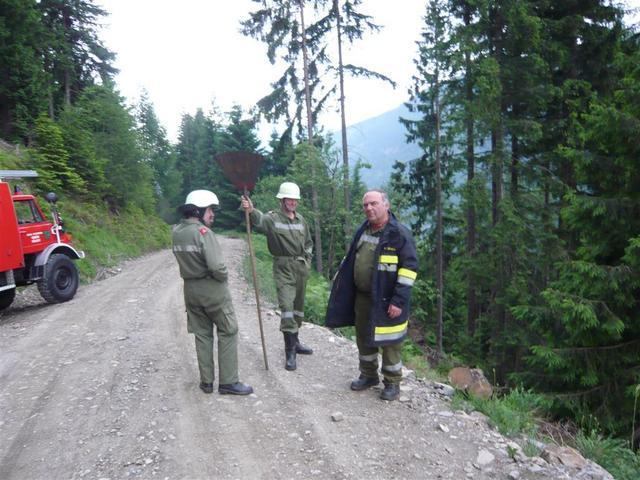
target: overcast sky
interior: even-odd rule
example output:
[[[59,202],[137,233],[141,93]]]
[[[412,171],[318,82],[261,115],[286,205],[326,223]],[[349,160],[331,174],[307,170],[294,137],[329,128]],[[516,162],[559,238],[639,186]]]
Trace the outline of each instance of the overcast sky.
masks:
[[[213,100],[225,111],[235,102],[249,109],[261,98],[270,92],[270,83],[278,78],[283,69],[269,65],[264,44],[239,33],[239,22],[255,9],[255,3],[249,0],[213,1],[209,0],[96,0],[110,14],[104,21],[104,29],[101,36],[108,48],[117,54],[116,66],[120,71],[116,79],[120,91],[131,104],[139,98],[142,87],[147,90],[157,114],[172,140],[176,140],[182,113],[194,114],[198,107],[208,111]],[[354,51],[346,52],[344,61],[380,71],[400,84],[395,90],[385,83],[374,80],[346,81],[347,122],[351,124],[394,108],[407,99],[407,90],[413,70],[412,63],[416,50],[415,41],[419,38],[425,0],[367,0],[361,10],[375,17],[375,21],[384,27],[380,33],[368,36],[358,43]],[[321,120],[328,129],[339,129],[340,116],[332,112]]]
[[[120,71],[116,79],[120,91],[131,105],[136,102],[143,87],[147,90],[160,120],[172,141],[176,141],[181,118],[184,113],[194,114],[197,108],[209,112],[213,100],[225,112],[236,102],[247,110],[270,91],[270,83],[280,76],[283,69],[269,65],[264,44],[239,33],[239,20],[248,18],[248,12],[255,10],[257,3],[248,0],[102,0],[95,1],[111,14],[104,21],[104,29],[101,36],[108,48],[117,54],[116,66]],[[352,124],[391,110],[407,100],[417,49],[415,42],[419,39],[427,0],[365,0],[360,10],[374,17],[374,21],[384,27],[381,32],[369,35],[344,54],[344,61],[384,73],[398,83],[396,90],[378,80],[346,79],[347,123]],[[321,118],[321,122],[328,130],[339,130],[340,116],[332,109]],[[260,137],[266,140],[271,128],[262,126]],[[629,0],[626,4],[638,7],[640,0]]]
[[[116,79],[119,90],[131,105],[138,99],[143,87],[147,90],[160,120],[172,141],[176,140],[181,117],[185,113],[193,114],[198,107],[208,111],[213,100],[225,111],[235,102],[249,109],[261,98],[270,92],[270,83],[278,78],[283,69],[269,65],[264,44],[239,33],[239,21],[248,17],[248,12],[255,10],[255,3],[249,0],[111,0],[96,0],[110,14],[104,21],[104,29],[101,36],[108,48],[117,54],[116,66],[120,71]],[[373,16],[376,23],[385,26],[381,32],[368,36],[345,54],[345,62],[367,67],[385,74],[399,84],[395,90],[385,83],[375,80],[347,80],[346,88],[347,106],[347,122],[351,124],[390,110],[406,100],[412,72],[426,0],[365,0],[360,10]],[[329,130],[338,130],[340,123],[339,113],[330,112],[320,120]]]

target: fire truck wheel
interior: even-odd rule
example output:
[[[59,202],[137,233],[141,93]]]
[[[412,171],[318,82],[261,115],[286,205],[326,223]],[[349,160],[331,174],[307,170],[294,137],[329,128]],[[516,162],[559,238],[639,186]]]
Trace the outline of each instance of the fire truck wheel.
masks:
[[[9,307],[13,301],[15,297],[16,290],[15,288],[11,288],[6,290],[0,291],[0,311]]]
[[[49,303],[59,303],[67,301],[73,298],[78,287],[79,281],[78,271],[73,261],[65,255],[61,254],[55,254],[50,256],[45,266],[43,278],[37,282],[38,289],[42,297]]]

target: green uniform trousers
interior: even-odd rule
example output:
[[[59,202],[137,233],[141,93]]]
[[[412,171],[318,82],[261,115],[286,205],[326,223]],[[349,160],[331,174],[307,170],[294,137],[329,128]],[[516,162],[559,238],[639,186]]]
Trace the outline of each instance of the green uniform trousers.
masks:
[[[363,377],[372,378],[378,378],[378,355],[380,348],[382,351],[382,372],[385,383],[399,384],[402,378],[402,361],[401,356],[402,342],[381,347],[372,347],[365,344],[364,339],[370,323],[371,299],[370,294],[357,292],[355,300],[355,318],[356,340],[359,353],[359,369]]]
[[[279,307],[281,311],[281,318],[280,331],[292,333],[296,333],[304,320],[304,301],[307,281],[309,274],[309,268],[302,257],[274,257],[273,266],[273,274],[276,285]]]
[[[188,319],[187,330],[195,335],[195,344],[201,382],[206,383],[213,383],[215,376],[215,364],[213,355],[214,345],[214,324],[217,329],[219,384],[232,384],[239,381],[237,351],[237,341],[238,327],[231,300],[226,285],[210,278],[195,280],[184,280],[184,295]]]

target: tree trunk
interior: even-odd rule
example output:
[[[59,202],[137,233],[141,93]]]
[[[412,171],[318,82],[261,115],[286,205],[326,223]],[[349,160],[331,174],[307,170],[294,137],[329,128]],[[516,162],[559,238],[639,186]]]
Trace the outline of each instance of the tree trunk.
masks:
[[[470,109],[473,99],[472,65],[470,51],[465,51],[465,94],[468,107],[465,120],[466,136],[467,187],[471,188],[475,176],[474,127],[474,119]],[[479,312],[475,286],[476,282],[474,277],[473,268],[468,268],[467,273],[467,328],[469,336],[473,336],[475,334]],[[475,200],[472,196],[467,203],[467,254],[472,264],[476,254],[476,223]],[[469,28],[471,21],[471,8],[469,4],[465,3],[464,10],[464,25]]]
[[[313,123],[311,105],[311,97],[309,83],[308,62],[309,64],[306,42],[306,29],[304,19],[304,0],[299,0],[302,37],[303,67],[304,75],[305,101],[306,105],[307,117],[308,143],[313,147]],[[311,169],[312,187],[312,209],[314,213],[314,236],[316,263],[316,268],[319,274],[323,274],[323,261],[321,235],[320,213],[318,203],[318,193],[315,178],[316,175],[314,162],[310,162],[312,167]]]
[[[338,52],[338,66],[340,97],[341,125],[342,154],[343,158],[343,173],[344,195],[345,217],[344,222],[345,244],[345,251],[349,250],[348,249],[352,233],[351,222],[350,188],[349,183],[349,164],[345,108],[344,72],[342,52],[341,31],[341,18],[339,4],[339,0],[334,0],[333,7],[335,11],[337,22]]]
[[[504,140],[502,136],[502,127],[501,122],[499,119],[497,124],[492,130],[491,136],[492,148],[492,224],[494,227],[498,223],[500,215],[499,210],[499,206],[503,193],[503,180],[502,182]]]
[[[440,143],[440,126],[441,124],[439,71],[436,67],[435,78],[435,110],[436,130],[435,157],[436,195],[436,250],[437,264],[436,268],[437,298],[437,322],[436,343],[438,356],[442,358],[443,352],[443,292],[444,288],[443,279],[443,223],[442,200],[441,158]]]
[[[64,68],[64,77],[63,81],[64,85],[64,105],[68,108],[71,104],[71,86],[72,80],[71,75],[68,64]],[[71,13],[68,6],[63,8],[63,19],[65,31],[65,37],[67,36],[66,33],[70,31],[72,27]],[[69,45],[69,50],[71,50],[71,45]]]
[[[497,239],[493,241],[495,269],[495,280],[492,290],[491,301],[494,320],[491,347],[494,357],[498,378],[503,379],[504,366],[506,365],[506,344],[505,340],[509,333],[505,308],[501,301],[504,295],[506,280],[505,269],[506,255],[502,245],[505,239]],[[504,117],[506,109],[503,92],[495,100],[496,104],[493,108],[495,116],[492,120],[491,136],[492,146],[492,225],[495,229],[501,221],[500,205],[503,197],[503,176],[505,152],[504,148]],[[491,53],[501,69],[505,64],[503,46],[503,21],[499,4],[490,12]],[[498,77],[497,81],[502,82],[502,78]]]
[[[510,194],[515,206],[517,200],[518,192],[518,187],[519,175],[518,171],[519,167],[519,161],[520,149],[519,142],[517,136],[512,134],[511,145],[512,143],[511,162],[510,170],[511,176]],[[515,107],[513,108],[514,114],[517,118],[518,113],[518,109]]]
[[[544,207],[541,213],[543,224],[547,238],[550,239],[553,228],[551,221],[550,211],[551,212],[550,198],[551,180],[550,163],[547,159],[543,164]],[[545,290],[549,286],[551,272],[549,260],[544,261],[543,277],[541,290]],[[545,243],[547,246],[545,254],[549,259],[548,254],[550,249],[551,240],[547,240]]]
[[[327,266],[327,275],[331,278],[333,275],[333,267],[335,258],[336,242],[336,226],[332,222],[328,251]],[[337,198],[337,193],[335,187],[335,185],[332,181],[331,194],[331,207],[329,217],[334,219],[336,214]]]

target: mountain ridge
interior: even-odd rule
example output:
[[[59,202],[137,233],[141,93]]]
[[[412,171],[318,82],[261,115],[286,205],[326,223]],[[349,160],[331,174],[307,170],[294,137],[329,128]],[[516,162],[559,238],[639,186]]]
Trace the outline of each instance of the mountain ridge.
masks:
[[[369,188],[381,187],[389,180],[395,161],[407,162],[420,156],[422,152],[419,146],[414,142],[406,142],[406,129],[400,122],[399,118],[415,118],[416,114],[409,111],[405,105],[402,104],[396,108],[354,124],[347,127],[347,141],[349,156],[349,161],[352,171],[355,164],[359,161],[369,164],[371,168],[362,170],[362,179]],[[342,152],[341,143],[341,133],[338,131],[331,134],[339,152]]]

